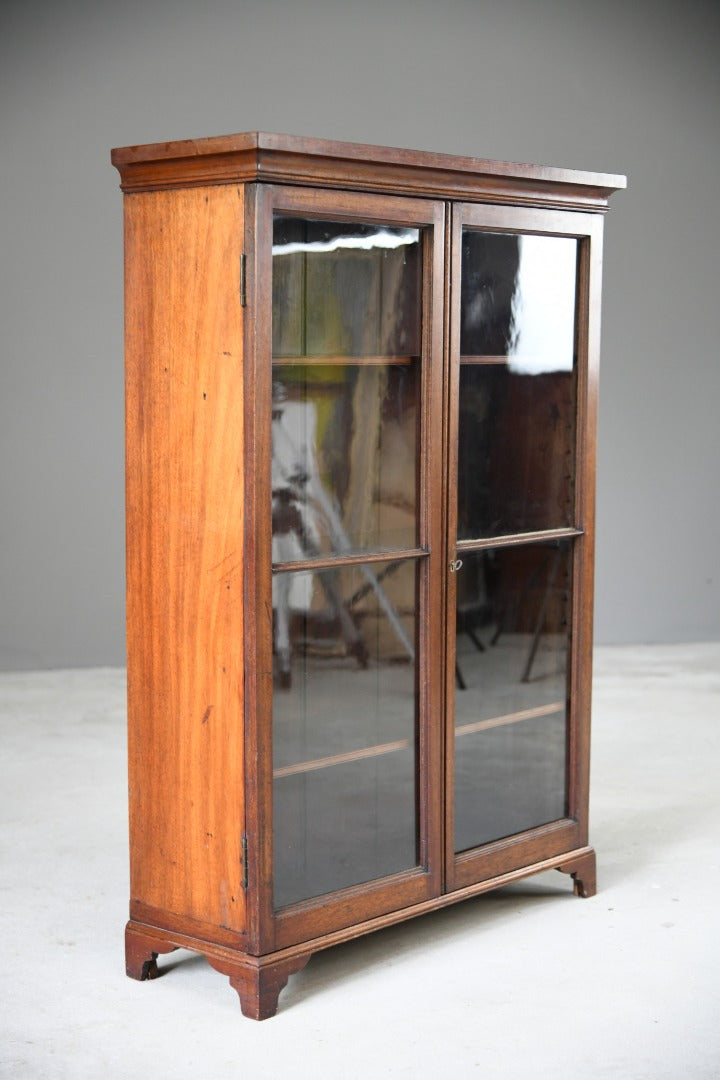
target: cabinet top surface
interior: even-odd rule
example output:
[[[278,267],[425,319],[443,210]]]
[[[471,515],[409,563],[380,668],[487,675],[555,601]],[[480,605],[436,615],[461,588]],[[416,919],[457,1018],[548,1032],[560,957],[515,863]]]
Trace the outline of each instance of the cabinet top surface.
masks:
[[[588,208],[603,209],[611,193],[626,186],[625,176],[401,149],[259,132],[124,147],[112,150],[112,163],[120,170],[122,190],[129,191],[208,184],[261,181],[337,186],[368,190],[404,191],[418,194],[468,198],[516,193],[517,201],[538,203],[575,202]]]

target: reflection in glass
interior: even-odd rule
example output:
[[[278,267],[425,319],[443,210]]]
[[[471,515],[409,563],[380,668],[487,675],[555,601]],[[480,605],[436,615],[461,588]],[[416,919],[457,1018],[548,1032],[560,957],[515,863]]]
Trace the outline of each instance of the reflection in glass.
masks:
[[[421,324],[420,230],[377,225],[310,220],[278,216],[274,221],[273,256],[273,413],[272,436],[273,559],[274,563],[331,555],[416,547],[416,522],[418,383]]]
[[[273,357],[406,357],[420,354],[421,259],[419,230],[371,224],[324,221],[275,216],[273,240]]]
[[[566,814],[566,739],[571,588],[571,544],[552,542],[463,553],[463,566],[457,577],[455,704],[455,850],[459,852],[556,820]]]
[[[499,234],[465,230],[462,245],[460,408],[458,458],[458,539],[470,539],[569,526],[573,523],[573,488],[576,400],[576,376],[574,360],[577,240],[563,237]]]
[[[461,354],[465,356],[494,356],[508,358],[510,370],[524,374],[538,374],[557,371],[569,371],[573,368],[577,250],[577,239],[566,237],[493,233],[465,230],[462,239],[461,332]]]
[[[273,369],[272,453],[273,563],[279,563],[329,555],[415,547],[417,534],[416,494],[417,392],[417,360],[407,364],[275,365]]]
[[[278,573],[273,576],[275,676],[273,720],[275,907],[282,906],[414,867],[418,863],[416,767],[416,697],[415,622],[417,601],[416,560],[332,569]]]

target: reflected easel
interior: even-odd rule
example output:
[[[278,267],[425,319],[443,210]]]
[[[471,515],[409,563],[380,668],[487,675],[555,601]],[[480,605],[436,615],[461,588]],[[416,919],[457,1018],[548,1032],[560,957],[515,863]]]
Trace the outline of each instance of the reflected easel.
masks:
[[[346,603],[338,583],[339,571],[328,567],[314,572],[311,567],[291,574],[282,571],[282,564],[323,558],[327,547],[333,555],[349,554],[352,547],[339,512],[323,485],[315,453],[316,408],[312,402],[288,400],[284,387],[277,383],[273,391],[272,485],[273,565],[273,609],[275,617],[275,650],[278,660],[280,686],[287,690],[291,685],[291,654],[290,617],[293,610],[309,611],[312,604],[312,582],[317,575],[331,612],[338,623],[347,654],[356,658],[361,669],[368,667],[368,650],[349,611],[365,593],[358,589]],[[410,659],[414,661],[414,647],[380,583],[380,578],[368,565],[359,564],[358,569],[366,579],[368,591],[373,591],[381,608]]]

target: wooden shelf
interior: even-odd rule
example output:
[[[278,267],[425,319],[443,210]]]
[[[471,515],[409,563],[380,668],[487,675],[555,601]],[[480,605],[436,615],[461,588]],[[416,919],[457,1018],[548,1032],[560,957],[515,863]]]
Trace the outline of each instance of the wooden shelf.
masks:
[[[312,356],[297,356],[279,357],[273,356],[272,361],[273,366],[380,366],[384,365],[399,366],[410,366],[419,356],[354,356],[348,355]]]
[[[405,739],[389,743],[372,746],[344,753],[338,754],[273,769],[273,778],[277,779],[344,764],[379,756],[409,748],[411,740]]]
[[[298,560],[272,563],[271,568],[273,574],[301,571],[308,572],[337,569],[350,566],[361,566],[367,564],[397,562],[420,558],[428,555],[429,551],[424,548],[402,549],[368,552],[341,553]]]
[[[559,373],[570,374],[572,369],[564,367],[556,367],[548,356],[528,354],[511,355],[499,354],[485,354],[479,355],[461,354],[459,358],[462,366],[507,366],[512,363],[514,369],[520,373],[555,374]],[[577,360],[573,356],[573,363]]]
[[[273,779],[280,779],[330,767],[347,764],[410,748],[411,743],[409,739],[386,743],[279,767],[273,770]],[[553,714],[563,712],[565,707],[564,702],[559,701],[509,714],[503,715],[456,727],[455,731],[456,737]]]
[[[485,730],[516,723],[564,711],[565,703],[561,701],[544,705],[467,724],[456,726],[455,731],[456,737],[470,734]]]
[[[509,356],[500,354],[488,354],[484,355],[460,355],[460,363],[464,365],[507,365],[509,361]]]
[[[492,548],[496,548],[568,540],[582,536],[585,532],[584,528],[564,527],[555,529],[539,530],[520,533],[508,533],[482,538],[457,540],[455,546],[457,554],[466,553]]]

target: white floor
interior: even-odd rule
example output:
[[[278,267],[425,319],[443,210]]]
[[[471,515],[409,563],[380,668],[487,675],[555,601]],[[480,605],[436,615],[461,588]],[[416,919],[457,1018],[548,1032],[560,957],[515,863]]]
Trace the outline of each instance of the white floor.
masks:
[[[720,1075],[720,933],[717,920],[720,867],[720,643],[703,645],[597,649],[593,744],[592,841],[598,852],[598,895],[590,900],[575,899],[565,875],[549,874],[317,955],[283,992],[277,1017],[261,1024],[244,1019],[229,983],[200,958],[178,953],[165,960],[167,976],[140,984],[125,978],[122,939],[127,906],[123,671],[103,670],[0,675],[1,784],[2,814],[0,1076],[23,1080],[169,1078],[419,1078],[621,1077],[630,1080],[716,1080]]]

